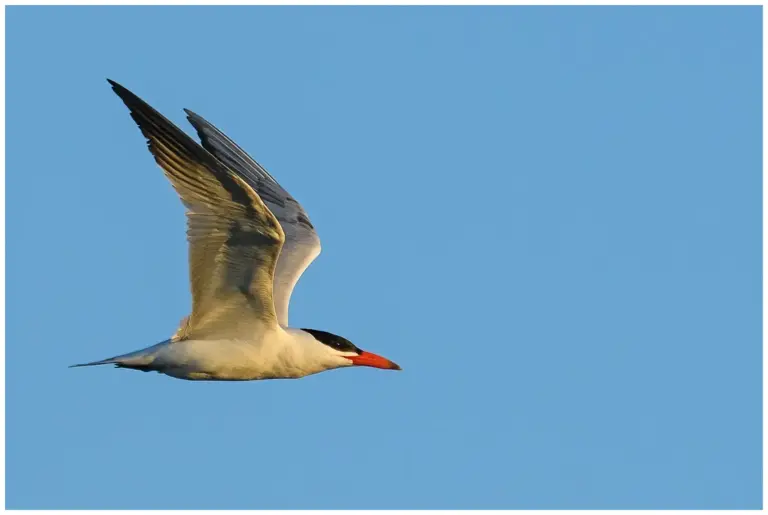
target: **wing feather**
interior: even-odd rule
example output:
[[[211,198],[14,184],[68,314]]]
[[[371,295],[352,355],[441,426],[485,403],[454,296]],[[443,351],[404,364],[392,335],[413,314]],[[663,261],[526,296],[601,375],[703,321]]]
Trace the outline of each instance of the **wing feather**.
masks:
[[[188,119],[198,133],[203,147],[242,178],[254,189],[278,220],[285,234],[285,242],[279,257],[274,278],[274,302],[279,323],[284,326],[288,326],[288,311],[291,294],[301,275],[321,251],[320,240],[307,214],[299,203],[257,162],[233,141],[212,124],[192,111],[185,109]]]
[[[131,92],[113,81],[109,81],[117,95],[122,99],[147,140],[149,149],[187,208],[190,280],[192,295],[192,313],[183,322],[175,338],[212,339],[251,335],[257,324],[277,324],[273,296],[273,279],[278,258],[285,236],[280,224],[248,182],[236,174],[172,123]]]

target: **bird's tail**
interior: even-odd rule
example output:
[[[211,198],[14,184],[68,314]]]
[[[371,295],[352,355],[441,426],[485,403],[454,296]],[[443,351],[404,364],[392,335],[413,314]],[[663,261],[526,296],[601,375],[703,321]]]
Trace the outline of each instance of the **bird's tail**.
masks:
[[[86,363],[70,365],[69,368],[86,367],[91,366],[111,364],[118,364],[117,360],[116,362],[117,357],[105,359],[103,360]]]
[[[166,340],[150,347],[137,351],[97,361],[72,365],[68,368],[84,367],[102,365],[113,364],[121,368],[128,368],[147,371],[152,370],[151,365],[155,358],[155,353],[156,349],[167,344],[169,340]]]

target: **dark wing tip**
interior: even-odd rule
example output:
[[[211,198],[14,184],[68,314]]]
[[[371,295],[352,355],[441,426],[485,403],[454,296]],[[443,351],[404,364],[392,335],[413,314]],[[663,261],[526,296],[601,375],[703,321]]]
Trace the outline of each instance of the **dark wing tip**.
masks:
[[[209,166],[215,159],[179,128],[150,105],[128,89],[111,79],[107,79],[113,90],[128,108],[131,116],[149,141],[155,139],[162,140],[166,143],[176,147],[175,152],[185,152]],[[151,144],[150,151],[157,157],[156,150]]]
[[[120,84],[108,78],[107,77],[107,81],[118,96],[122,98],[129,97],[134,97],[136,96],[126,88]]]
[[[203,130],[204,125],[211,125],[203,117],[192,111],[188,109],[184,108],[183,110],[187,116],[187,120],[193,127],[197,133],[202,142],[204,147],[208,137]]]
[[[205,147],[208,138],[203,129],[205,125],[212,125],[200,115],[188,109],[184,108],[184,112],[186,113],[188,122],[193,126]]]
[[[132,111],[141,110],[147,110],[152,113],[161,116],[150,106],[135,94],[120,84],[108,78],[107,81],[111,86],[114,91]]]

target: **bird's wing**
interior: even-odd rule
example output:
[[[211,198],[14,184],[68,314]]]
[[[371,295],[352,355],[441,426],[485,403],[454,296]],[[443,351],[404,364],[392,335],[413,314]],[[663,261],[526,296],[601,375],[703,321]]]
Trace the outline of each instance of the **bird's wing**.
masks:
[[[238,337],[251,337],[266,324],[277,324],[272,291],[274,271],[285,236],[279,223],[248,183],[228,168],[172,123],[135,95],[117,83],[109,81],[117,95],[123,100],[148,142],[149,149],[181,198],[187,209],[190,279],[192,295],[192,312],[174,337],[178,339],[218,339]]]
[[[274,301],[279,324],[288,327],[288,313],[291,294],[301,275],[321,251],[320,239],[302,206],[260,165],[227,136],[208,121],[191,111],[185,109],[190,122],[196,130],[204,148],[241,177],[255,190],[280,223],[285,234],[285,242],[278,260],[274,282]]]

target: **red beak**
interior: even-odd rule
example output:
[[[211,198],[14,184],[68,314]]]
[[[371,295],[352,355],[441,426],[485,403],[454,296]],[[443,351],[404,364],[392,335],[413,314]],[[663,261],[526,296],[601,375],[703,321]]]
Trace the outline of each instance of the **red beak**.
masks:
[[[383,369],[401,370],[400,366],[390,360],[369,352],[362,351],[358,356],[345,356],[356,366],[365,366]]]

